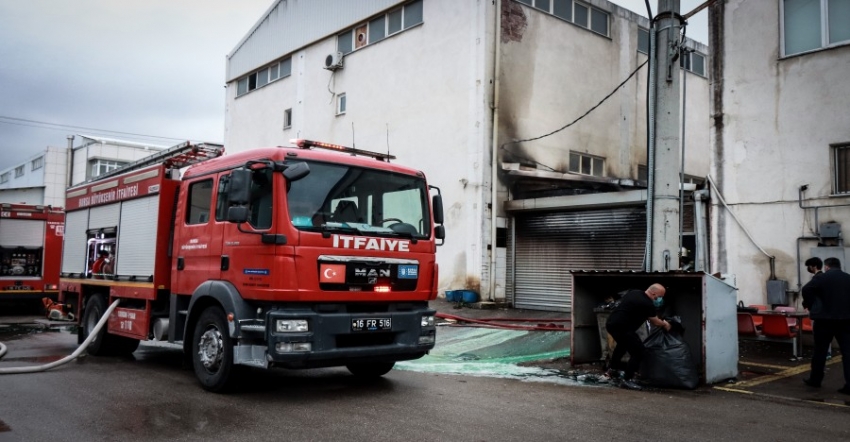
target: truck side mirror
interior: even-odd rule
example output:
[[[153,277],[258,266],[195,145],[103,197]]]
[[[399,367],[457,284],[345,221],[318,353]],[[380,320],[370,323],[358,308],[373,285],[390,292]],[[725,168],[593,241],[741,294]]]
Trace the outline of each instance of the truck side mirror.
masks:
[[[437,194],[432,197],[433,216],[436,224],[444,224],[444,215],[441,195]]]
[[[440,225],[435,227],[435,235],[436,239],[444,240],[445,238],[445,227],[442,225]]]
[[[238,206],[232,206],[228,208],[227,215],[227,221],[233,223],[243,223],[248,221],[249,217],[249,209],[243,205]]]
[[[230,181],[227,198],[230,205],[234,205],[241,206],[250,203],[251,196],[252,171],[247,169],[237,169],[232,172],[230,176]],[[228,220],[230,217],[228,210]]]
[[[310,169],[308,164],[303,162],[295,163],[286,168],[283,172],[284,177],[286,178],[288,182],[293,182],[301,179],[305,177],[310,173]]]

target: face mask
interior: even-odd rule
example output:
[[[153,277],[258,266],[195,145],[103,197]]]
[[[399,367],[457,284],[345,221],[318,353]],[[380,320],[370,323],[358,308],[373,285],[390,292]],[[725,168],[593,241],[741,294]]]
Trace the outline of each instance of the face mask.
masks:
[[[664,302],[663,299],[664,298],[659,297],[655,299],[654,298],[653,303],[656,308],[658,308],[662,307]]]

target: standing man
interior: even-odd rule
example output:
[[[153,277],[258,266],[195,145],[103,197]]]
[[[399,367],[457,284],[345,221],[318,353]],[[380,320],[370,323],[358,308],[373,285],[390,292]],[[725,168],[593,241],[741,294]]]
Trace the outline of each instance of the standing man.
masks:
[[[815,277],[802,288],[803,306],[809,310],[813,325],[814,351],[811,364],[811,372],[809,378],[804,379],[804,383],[813,387],[820,387],[823,379],[827,352],[829,346],[833,339],[837,340],[841,353],[845,356],[842,361],[845,384],[838,392],[850,395],[850,346],[850,276],[841,270],[840,261],[836,258],[827,258],[823,263],[825,272],[820,276]]]
[[[632,381],[633,376],[639,369],[644,353],[644,345],[635,331],[648,320],[653,325],[670,330],[670,324],[657,316],[657,308],[662,307],[666,290],[661,284],[655,283],[644,291],[636,290],[631,290],[622,297],[619,304],[611,313],[606,323],[606,329],[617,344],[611,358],[610,364],[612,368],[620,365],[620,361],[627,352],[630,357],[621,386],[628,389],[641,390],[640,386]]]
[[[808,272],[813,275],[813,278],[818,276],[822,274],[823,263],[821,259],[817,257],[813,257],[806,260],[805,263]]]

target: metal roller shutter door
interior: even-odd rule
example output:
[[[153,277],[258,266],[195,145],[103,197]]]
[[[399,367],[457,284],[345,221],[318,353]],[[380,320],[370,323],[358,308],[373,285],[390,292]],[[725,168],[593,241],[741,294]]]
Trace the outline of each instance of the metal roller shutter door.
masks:
[[[141,276],[146,277],[154,274],[155,253],[157,233],[157,215],[159,211],[159,195],[127,201],[122,204],[120,227],[120,235],[116,259],[116,274],[123,276]]]
[[[5,247],[42,247],[44,244],[45,228],[45,221],[32,220],[2,219],[0,222],[0,246]]]
[[[86,269],[85,255],[87,246],[87,237],[86,233],[88,222],[89,209],[85,209],[66,213],[65,222],[62,265],[61,273],[84,273]]]
[[[110,205],[91,208],[91,214],[89,224],[89,229],[93,229],[117,227],[120,213],[120,204],[110,204]]]
[[[646,219],[644,207],[627,207],[578,211],[518,214],[514,219],[513,237],[510,243],[514,248],[512,268],[513,290],[514,307],[521,308],[554,311],[569,311],[571,306],[571,283],[570,270],[642,270],[645,245]]]

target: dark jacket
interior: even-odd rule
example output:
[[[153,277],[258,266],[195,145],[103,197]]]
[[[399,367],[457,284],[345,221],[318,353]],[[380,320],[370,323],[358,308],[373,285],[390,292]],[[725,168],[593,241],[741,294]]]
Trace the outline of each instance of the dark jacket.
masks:
[[[839,269],[830,269],[821,275],[814,278],[802,288],[803,306],[809,309],[811,319],[850,319],[850,275]]]

